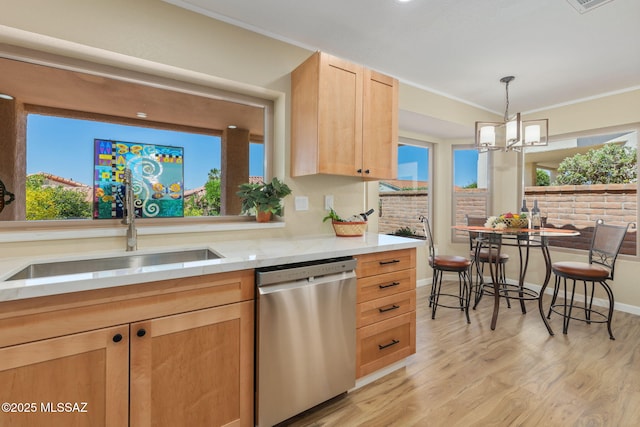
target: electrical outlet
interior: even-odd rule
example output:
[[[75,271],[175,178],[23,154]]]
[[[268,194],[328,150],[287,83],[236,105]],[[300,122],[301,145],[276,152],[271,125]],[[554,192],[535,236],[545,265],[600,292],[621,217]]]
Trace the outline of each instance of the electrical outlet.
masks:
[[[306,196],[296,196],[294,202],[296,211],[305,211],[309,209],[308,197]]]
[[[324,209],[328,211],[332,209],[334,204],[334,196],[332,195],[325,195],[324,198]]]

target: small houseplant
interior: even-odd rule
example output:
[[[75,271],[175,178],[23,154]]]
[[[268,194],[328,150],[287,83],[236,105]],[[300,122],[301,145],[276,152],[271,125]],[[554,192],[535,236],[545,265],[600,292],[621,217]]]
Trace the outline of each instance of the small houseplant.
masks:
[[[284,183],[274,177],[269,183],[244,183],[239,186],[239,190],[236,194],[241,198],[242,202],[241,208],[243,213],[251,214],[255,213],[257,222],[267,222],[271,220],[272,215],[282,215],[282,199],[291,193],[291,189]]]

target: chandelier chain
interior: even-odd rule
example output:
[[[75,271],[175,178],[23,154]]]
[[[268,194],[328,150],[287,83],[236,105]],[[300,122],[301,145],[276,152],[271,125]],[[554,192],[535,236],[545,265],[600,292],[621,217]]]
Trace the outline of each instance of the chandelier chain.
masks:
[[[505,83],[505,89],[506,97],[505,108],[504,121],[507,122],[509,121],[509,113],[508,115],[509,107],[509,86],[510,82],[514,80],[516,78],[513,76],[507,76],[500,79],[500,82]]]

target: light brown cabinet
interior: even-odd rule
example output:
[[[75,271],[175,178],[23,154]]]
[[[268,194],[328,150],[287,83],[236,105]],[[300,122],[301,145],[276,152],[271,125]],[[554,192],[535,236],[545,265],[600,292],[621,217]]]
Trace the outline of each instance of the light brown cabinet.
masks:
[[[159,426],[224,425],[249,426],[253,424],[253,271],[195,277],[4,303],[0,304],[0,327],[7,331],[0,343],[0,401],[16,403],[16,412],[0,413],[0,425],[22,426],[45,425],[104,426]],[[23,412],[29,403],[31,412]]]
[[[317,52],[292,72],[291,78],[292,92],[291,175],[295,177],[314,174],[357,176],[367,179],[397,179],[398,103],[398,80],[321,52]]]
[[[114,327],[7,347],[0,349],[0,398],[4,406],[0,418],[0,426],[54,426],[71,425],[80,427],[105,426],[127,426],[129,401],[128,394],[128,369],[129,363],[128,326],[122,325]]]
[[[416,352],[416,294],[415,289],[416,283],[415,266],[416,260],[415,249],[405,249],[395,251],[358,255],[358,265],[356,271],[358,283],[357,288],[357,313],[356,317],[357,331],[356,364],[356,377],[360,378],[407,357]]]

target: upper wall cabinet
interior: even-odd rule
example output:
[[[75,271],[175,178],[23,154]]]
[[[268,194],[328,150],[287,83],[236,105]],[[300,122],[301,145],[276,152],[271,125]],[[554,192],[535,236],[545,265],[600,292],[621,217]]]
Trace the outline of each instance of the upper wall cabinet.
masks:
[[[292,72],[291,78],[292,86],[292,119],[291,176],[322,174],[357,176],[367,179],[395,179],[397,174],[398,104],[398,81],[392,78],[318,51]]]

